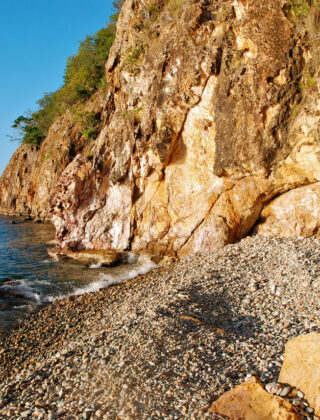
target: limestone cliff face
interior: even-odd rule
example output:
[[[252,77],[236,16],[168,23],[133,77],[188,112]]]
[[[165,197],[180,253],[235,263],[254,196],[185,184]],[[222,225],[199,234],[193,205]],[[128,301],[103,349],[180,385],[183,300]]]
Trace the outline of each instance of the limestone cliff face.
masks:
[[[0,213],[4,214],[29,216],[41,220],[50,220],[49,215],[52,197],[60,175],[65,168],[80,151],[87,151],[90,145],[86,145],[86,141],[81,134],[82,124],[81,118],[79,118],[80,112],[75,116],[69,112],[59,119],[52,125],[46,138],[39,149],[34,146],[26,145],[21,145],[13,155],[0,180]],[[99,113],[102,97],[97,95],[94,99],[85,105],[83,111]]]
[[[320,181],[319,142],[320,97],[319,58],[317,35],[319,23],[319,7],[306,5],[303,19],[283,0],[258,1],[254,0],[151,0],[145,1],[127,0],[122,9],[117,28],[117,36],[106,65],[107,89],[102,116],[103,126],[93,148],[93,159],[88,161],[80,152],[63,172],[55,189],[50,212],[61,248],[82,249],[105,248],[145,250],[152,254],[175,254],[182,256],[190,253],[211,250],[232,242],[248,233],[257,222],[264,207],[272,205],[273,198],[293,189],[309,184],[319,194],[316,182]],[[272,231],[262,227],[271,211],[262,214],[260,229],[266,235]],[[312,234],[318,230],[318,220],[312,230]],[[296,223],[288,217],[287,223]]]

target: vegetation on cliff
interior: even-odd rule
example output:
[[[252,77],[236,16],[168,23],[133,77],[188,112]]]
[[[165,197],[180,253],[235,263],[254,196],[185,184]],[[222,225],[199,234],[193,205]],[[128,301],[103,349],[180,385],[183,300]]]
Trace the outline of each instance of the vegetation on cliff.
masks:
[[[105,77],[104,66],[109,54],[110,49],[114,40],[116,31],[116,24],[123,0],[119,0],[112,5],[118,11],[111,16],[108,25],[98,31],[93,36],[89,35],[81,42],[77,54],[70,56],[67,60],[64,75],[64,82],[61,88],[54,92],[50,93],[45,93],[43,97],[37,102],[39,106],[38,110],[18,117],[13,123],[12,127],[16,130],[17,135],[12,139],[28,144],[39,146],[48,133],[49,128],[55,119],[76,104],[82,103],[92,96],[97,90],[105,88]]]

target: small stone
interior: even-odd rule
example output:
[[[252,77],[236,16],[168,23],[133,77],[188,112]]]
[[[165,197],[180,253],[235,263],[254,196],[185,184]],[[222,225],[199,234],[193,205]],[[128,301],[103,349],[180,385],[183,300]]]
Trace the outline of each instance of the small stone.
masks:
[[[293,398],[297,397],[298,390],[296,388],[292,388],[288,395],[286,396],[289,398]]]
[[[95,416],[99,419],[103,417],[103,411],[99,409],[99,411],[98,409],[95,413]]]
[[[187,408],[188,407],[183,406],[185,407],[182,407],[181,411],[182,415],[186,415],[188,411]]]
[[[21,413],[21,417],[24,418],[25,418],[31,415],[32,414],[32,410],[26,410],[22,412]]]
[[[278,395],[282,397],[284,397],[288,395],[291,389],[291,387],[289,386],[285,386]]]
[[[82,418],[85,420],[86,420],[90,419],[92,415],[92,411],[91,410],[87,410],[83,413]]]
[[[308,407],[305,408],[305,411],[310,414],[313,414],[314,413],[314,409],[313,408],[308,406]]]
[[[48,405],[46,401],[38,399],[35,402],[35,406],[40,408],[45,407]]]
[[[6,414],[9,418],[13,416],[15,412],[15,408],[14,407],[10,407],[7,411]]]
[[[200,402],[203,404],[208,404],[209,400],[208,402],[208,399],[203,398],[199,400],[201,401]]]
[[[282,388],[280,384],[275,382],[271,382],[271,383],[266,384],[265,389],[268,393],[273,394],[277,394]]]

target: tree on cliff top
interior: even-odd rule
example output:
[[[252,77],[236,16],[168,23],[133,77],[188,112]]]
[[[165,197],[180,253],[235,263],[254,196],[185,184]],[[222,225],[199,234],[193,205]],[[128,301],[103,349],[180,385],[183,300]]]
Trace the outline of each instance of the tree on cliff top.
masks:
[[[124,0],[118,0],[114,3],[114,7],[117,11],[110,19],[109,24],[97,32],[92,36],[88,36],[81,42],[77,53],[69,57],[66,64],[64,75],[64,83],[62,87],[56,91],[51,93],[45,93],[43,97],[37,103],[40,108],[36,111],[20,116],[13,122],[12,126],[16,131],[18,135],[11,140],[17,140],[23,143],[39,146],[48,133],[49,128],[55,119],[60,116],[74,105],[82,102],[88,99],[99,89],[105,89],[105,78],[104,67],[108,57],[110,49],[115,37],[117,19]]]

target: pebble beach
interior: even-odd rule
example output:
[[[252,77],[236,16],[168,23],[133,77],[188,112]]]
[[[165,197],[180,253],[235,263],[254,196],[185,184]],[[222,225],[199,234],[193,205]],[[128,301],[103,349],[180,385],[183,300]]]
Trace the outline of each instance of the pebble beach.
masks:
[[[258,375],[264,383],[276,381],[281,367],[285,343],[291,338],[314,331],[320,332],[320,242],[317,238],[297,239],[266,238],[252,235],[215,253],[198,254],[159,267],[149,273],[96,292],[64,299],[44,307],[2,339],[0,351],[0,419],[192,419],[219,418],[207,413],[213,401],[251,375]]]

